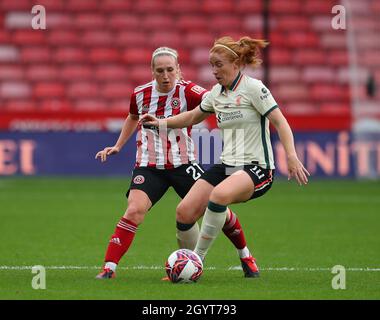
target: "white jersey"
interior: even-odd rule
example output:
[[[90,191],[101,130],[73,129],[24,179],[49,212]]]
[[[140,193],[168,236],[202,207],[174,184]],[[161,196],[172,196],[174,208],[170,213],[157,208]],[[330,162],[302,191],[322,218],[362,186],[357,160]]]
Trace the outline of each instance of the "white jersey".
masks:
[[[254,79],[239,72],[238,76],[228,90],[219,84],[216,84],[202,102],[200,107],[203,112],[215,112],[218,126],[222,131],[224,145],[221,160],[225,164],[235,166],[247,164],[256,164],[266,169],[275,169],[274,165],[273,152],[270,139],[269,121],[266,116],[273,110],[278,107],[276,102],[269,91],[260,80]]]
[[[196,160],[194,144],[190,136],[191,128],[171,129],[160,133],[158,128],[153,127],[149,127],[139,124],[136,140],[137,147],[136,156],[136,167],[155,167],[159,169],[170,169]],[[136,115],[141,116],[148,113],[158,118],[167,118],[193,109],[201,103],[203,97],[207,90],[191,82],[183,81],[178,81],[172,90],[167,93],[162,93],[156,90],[157,81],[153,81],[142,86],[137,87],[132,95],[130,105],[130,113]]]

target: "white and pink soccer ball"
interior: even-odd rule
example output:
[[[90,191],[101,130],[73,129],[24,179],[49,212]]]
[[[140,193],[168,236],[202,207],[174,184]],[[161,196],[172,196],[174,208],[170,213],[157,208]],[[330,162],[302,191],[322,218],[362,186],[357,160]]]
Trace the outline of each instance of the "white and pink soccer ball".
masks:
[[[188,249],[180,249],[173,252],[168,258],[165,266],[167,274],[171,282],[176,283],[188,283],[195,282],[199,279],[203,272],[203,264],[201,258],[194,252]]]

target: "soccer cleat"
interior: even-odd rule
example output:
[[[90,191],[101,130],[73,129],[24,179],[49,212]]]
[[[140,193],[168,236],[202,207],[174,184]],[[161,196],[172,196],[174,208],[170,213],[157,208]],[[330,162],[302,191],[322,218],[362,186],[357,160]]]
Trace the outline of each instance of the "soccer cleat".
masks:
[[[259,269],[257,265],[256,264],[256,259],[251,256],[248,257],[239,259],[241,260],[241,262],[242,268],[244,272],[245,277],[250,278],[260,277],[259,276]]]
[[[108,268],[104,268],[106,269],[102,269],[104,270],[96,276],[96,279],[107,279],[114,278],[116,277],[116,273],[110,269]]]

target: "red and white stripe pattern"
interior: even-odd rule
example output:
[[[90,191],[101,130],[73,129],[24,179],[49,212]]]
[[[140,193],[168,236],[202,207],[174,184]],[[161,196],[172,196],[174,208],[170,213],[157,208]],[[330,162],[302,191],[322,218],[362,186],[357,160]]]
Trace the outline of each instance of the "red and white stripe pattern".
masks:
[[[262,182],[256,186],[255,187],[255,191],[258,191],[264,188],[272,183],[273,178],[272,174],[272,170],[270,170],[269,174],[269,178],[266,180]]]
[[[162,169],[171,169],[195,160],[195,150],[193,142],[190,137],[191,128],[161,130],[161,131],[151,128],[147,128],[139,124],[137,138],[136,167],[143,167],[147,166]],[[204,95],[208,91],[190,82],[182,81],[178,81],[173,89],[167,94],[158,92],[156,88],[156,81],[151,82],[136,88],[131,99],[130,113],[141,116],[147,113],[151,114],[159,118],[167,118],[193,109],[200,104]]]
[[[137,226],[131,224],[126,222],[123,218],[118,222],[117,227],[133,233],[136,233],[137,230]]]

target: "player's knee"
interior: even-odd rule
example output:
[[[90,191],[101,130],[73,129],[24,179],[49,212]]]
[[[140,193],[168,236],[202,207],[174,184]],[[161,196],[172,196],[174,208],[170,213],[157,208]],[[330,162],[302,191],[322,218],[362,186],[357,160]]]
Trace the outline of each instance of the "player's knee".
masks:
[[[229,196],[228,192],[225,191],[220,188],[216,187],[217,188],[214,188],[210,195],[209,200],[217,204],[226,206],[230,204],[231,202],[230,196]]]
[[[129,205],[124,215],[125,218],[131,221],[137,225],[141,224],[143,222],[145,215],[146,211],[145,210],[134,205]]]
[[[194,209],[194,206],[191,206],[183,202],[180,202],[176,209],[176,220],[184,224],[191,224],[197,221],[196,220]]]

